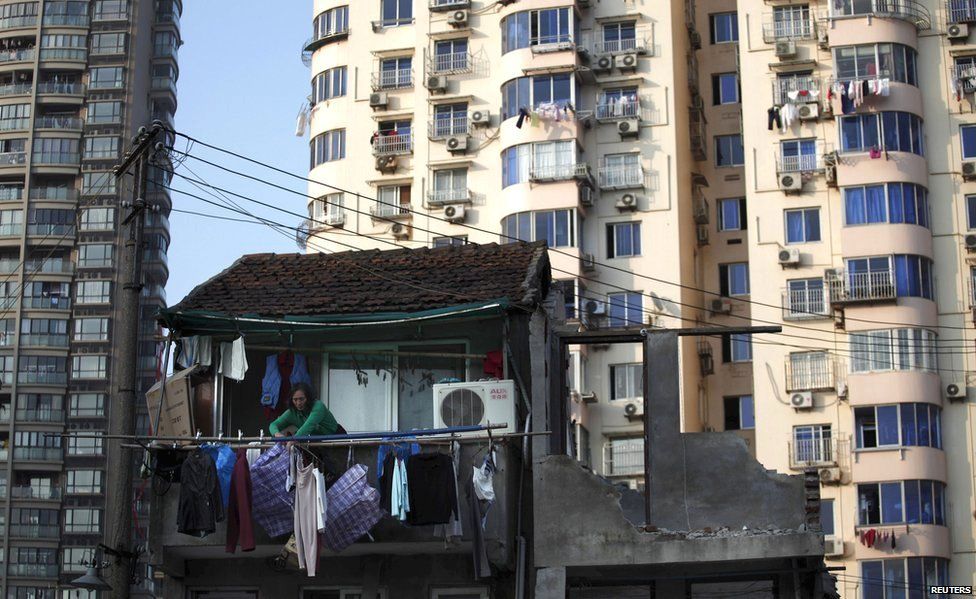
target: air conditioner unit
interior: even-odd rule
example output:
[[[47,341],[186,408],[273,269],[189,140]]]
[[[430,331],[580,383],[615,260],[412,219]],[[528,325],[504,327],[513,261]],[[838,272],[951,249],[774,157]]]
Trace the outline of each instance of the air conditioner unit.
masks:
[[[835,187],[837,186],[837,173],[836,166],[830,165],[825,167],[825,180],[828,186]]]
[[[385,92],[375,92],[370,94],[369,99],[369,103],[370,107],[374,109],[381,108],[386,108],[388,105],[388,94]]]
[[[619,210],[635,210],[637,207],[637,196],[630,193],[623,194],[616,202],[615,207]]]
[[[813,397],[812,392],[806,391],[801,392],[794,392],[790,397],[790,406],[796,409],[813,409]]]
[[[800,262],[800,254],[798,248],[784,248],[779,251],[778,256],[778,261],[781,266],[798,266]]]
[[[712,299],[710,303],[711,312],[714,314],[730,314],[732,311],[732,303],[728,300],[719,298],[717,299]]]
[[[844,555],[845,547],[843,539],[830,536],[825,536],[825,548],[824,555],[828,557],[839,557]]]
[[[839,398],[848,398],[848,385],[846,381],[839,381],[836,385],[836,393]]]
[[[782,59],[787,58],[792,58],[796,56],[797,52],[795,41],[789,40],[784,40],[775,42],[775,56]]]
[[[444,216],[447,221],[454,223],[463,222],[465,219],[466,210],[464,206],[458,205],[450,205],[444,208]]]
[[[806,120],[815,120],[819,119],[819,104],[815,103],[806,103],[798,106],[798,117],[801,121]]]
[[[779,189],[786,192],[798,192],[802,190],[802,179],[800,173],[787,173],[779,175]]]
[[[945,386],[945,396],[951,401],[965,400],[967,394],[965,383],[950,383]]]
[[[580,185],[579,188],[579,203],[583,206],[590,207],[594,205],[594,191],[590,186],[586,185]]]
[[[837,484],[841,482],[841,472],[840,468],[835,467],[833,468],[824,468],[819,471],[819,479],[822,484]]]
[[[496,434],[518,431],[515,388],[513,380],[495,380],[490,381],[438,384],[433,384],[433,422],[435,428],[441,428],[467,426],[485,426],[489,424],[506,424],[504,428],[492,430]],[[484,434],[483,430],[467,434]]]
[[[963,178],[967,180],[971,180],[976,179],[976,161],[968,161],[962,163],[961,169]]]
[[[690,44],[693,49],[700,49],[702,45],[702,41],[701,34],[697,31],[691,31],[689,34],[689,38]]]
[[[597,59],[592,66],[592,70],[597,73],[603,73],[610,72],[613,66],[613,59],[610,55],[605,55],[597,58]]]
[[[376,158],[375,166],[377,171],[386,172],[392,172],[396,170],[397,166],[397,160],[396,156],[389,155],[391,156],[381,156]]]
[[[475,110],[470,113],[470,121],[471,125],[477,127],[490,125],[490,112],[487,110]]]
[[[410,227],[402,223],[395,223],[390,227],[390,232],[395,238],[399,239],[403,239],[409,237],[410,233]]]
[[[950,23],[947,28],[947,38],[951,40],[962,40],[968,38],[969,34],[969,25],[962,23]]]
[[[696,229],[696,241],[699,246],[705,246],[709,244],[709,230],[707,225],[698,225]]]
[[[643,403],[633,402],[627,403],[624,407],[624,411],[625,415],[629,418],[635,418],[642,417],[644,413],[643,407]]]
[[[606,306],[604,302],[597,300],[591,300],[586,301],[585,305],[585,309],[586,313],[592,316],[601,316],[606,314]]]
[[[448,24],[454,27],[463,27],[467,25],[469,16],[468,11],[464,10],[457,10],[450,15],[447,20]]]
[[[964,244],[967,250],[972,251],[976,251],[976,234],[966,234],[964,237]]]
[[[463,153],[467,151],[468,143],[468,136],[454,136],[447,139],[446,146],[449,151],[453,153]]]
[[[433,75],[428,77],[426,87],[432,92],[443,92],[447,91],[448,81],[446,76]]]
[[[619,55],[614,58],[614,63],[617,68],[622,71],[635,71],[638,64],[638,55],[635,51],[631,53],[628,53]]]
[[[621,138],[632,137],[637,137],[639,134],[639,128],[640,122],[636,119],[625,119],[617,122],[617,130]]]
[[[596,260],[593,254],[583,254],[580,259],[580,263],[581,269],[585,272],[591,272],[595,270],[596,266]]]

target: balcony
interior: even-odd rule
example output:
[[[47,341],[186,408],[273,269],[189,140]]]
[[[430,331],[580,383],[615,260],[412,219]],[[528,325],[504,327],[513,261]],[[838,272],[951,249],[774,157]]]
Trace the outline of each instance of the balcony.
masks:
[[[11,498],[16,499],[56,500],[60,499],[62,495],[60,487],[50,487],[40,486],[36,487],[27,485],[21,486],[13,486],[10,488]]]
[[[89,23],[89,19],[87,15],[57,14],[45,14],[43,20],[43,25],[48,26],[88,27]]]
[[[602,101],[596,105],[595,116],[598,121],[612,121],[631,118],[641,118],[641,106],[640,99],[627,99],[615,102],[611,101]]]
[[[644,31],[638,28],[633,39],[607,39],[605,38],[596,40],[594,44],[594,52],[598,55],[629,53],[635,52],[642,55],[647,55],[651,53],[652,45],[649,40]]]
[[[600,189],[609,190],[639,188],[644,186],[644,174],[643,170],[639,164],[634,165],[616,166],[608,166],[600,167],[598,173]]]
[[[87,58],[87,49],[70,47],[61,48],[55,47],[45,47],[40,49],[40,60],[45,61],[85,61]]]
[[[26,130],[29,126],[29,118],[8,118],[6,119],[0,119],[0,131],[7,131]]]
[[[75,82],[43,82],[37,84],[37,92],[40,96],[41,94],[60,95],[74,95],[81,96],[85,94],[86,89],[83,84]]]
[[[644,473],[644,444],[643,439],[634,439],[629,441],[619,442],[612,442],[604,444],[604,451],[603,472],[604,476],[613,477],[623,476],[628,477],[638,476],[643,477]]]
[[[11,151],[9,152],[0,152],[0,167],[15,166],[25,165],[27,154],[23,151]]]
[[[529,171],[529,180],[535,182],[547,182],[578,179],[579,180],[592,180],[589,163],[577,163],[575,164],[564,164],[536,165],[531,167]]]
[[[794,439],[788,443],[788,447],[791,469],[800,470],[811,468],[833,467],[844,465],[848,461],[846,457],[850,450],[850,443],[848,439],[833,436],[826,438]]]
[[[36,165],[71,165],[75,166],[79,165],[81,156],[79,152],[34,152],[32,155],[32,162]]]
[[[373,146],[373,155],[378,156],[409,154],[413,152],[412,135],[409,133],[397,133],[389,134],[385,132],[378,132],[374,134],[372,146]]]
[[[23,84],[8,84],[0,85],[0,97],[14,96],[19,95],[30,95],[33,87],[31,83],[25,83]]]
[[[858,2],[854,2],[846,7],[849,12],[835,12],[836,8],[832,8],[829,18],[834,19],[841,19],[849,17],[872,16],[879,18],[891,18],[903,20],[912,24],[919,30],[926,30],[931,28],[931,17],[927,8],[921,3],[915,0],[900,0],[896,2],[889,0],[863,0]],[[950,8],[950,15],[956,14]]]
[[[773,13],[768,13],[764,16],[762,25],[763,39],[766,43],[773,43],[777,41],[790,40],[808,40],[813,39],[816,33],[814,22],[812,18],[804,20],[775,20]]]
[[[971,23],[976,22],[976,0],[948,0],[945,5],[946,9],[947,21],[950,23]]]
[[[810,173],[823,171],[826,165],[825,158],[825,154],[829,151],[826,145],[821,142],[817,142],[815,151],[811,153],[802,151],[789,155],[785,154],[782,145],[777,150],[777,159],[776,161],[778,174],[791,173]]]
[[[81,130],[83,127],[83,121],[80,117],[60,116],[40,116],[35,118],[35,129],[42,129],[65,130]]]
[[[151,89],[154,91],[162,91],[171,93],[175,96],[177,93],[177,89],[176,82],[172,76],[153,76],[151,82]]]
[[[128,20],[128,13],[127,9],[123,7],[121,10],[106,10],[96,11],[92,18],[92,22],[102,22],[123,21]]]
[[[825,319],[830,317],[829,303],[826,299],[824,289],[790,290],[785,288],[782,293],[783,319],[791,321]]]
[[[803,101],[803,97],[808,95],[808,92],[814,91],[819,92],[821,89],[821,78],[812,76],[797,76],[793,77],[785,77],[779,78],[772,82],[772,86],[773,104],[780,105],[790,102]]]
[[[29,409],[17,409],[15,412],[17,420],[21,422],[58,423],[64,422],[65,411],[61,409],[46,408],[31,408]]]
[[[75,232],[75,224],[53,223],[33,223],[28,225],[27,230],[28,236],[53,236],[62,237],[73,236]]]
[[[59,574],[59,567],[55,564],[9,564],[7,572],[8,576],[17,577],[44,578],[56,578]]]
[[[26,48],[28,49],[14,50],[6,50],[0,51],[0,63],[15,62],[24,62],[33,61],[35,57],[35,48]]]
[[[21,334],[21,343],[23,346],[36,347],[68,348],[68,336],[65,334]],[[66,299],[65,304],[69,303]],[[64,309],[68,309],[66,305]]]
[[[843,372],[842,365],[831,359],[828,353],[813,351],[792,354],[786,357],[785,370],[786,374],[785,383],[787,392],[802,391],[821,391],[834,389]]]
[[[470,72],[472,69],[474,59],[470,52],[458,52],[460,53],[440,54],[436,54],[429,57],[427,61],[427,73],[430,75],[441,75],[465,73]]]
[[[373,91],[393,90],[413,87],[413,70],[409,69],[383,70],[372,74],[371,84]]]
[[[61,448],[45,447],[14,447],[13,452],[13,456],[14,460],[36,461],[45,461],[49,462],[56,461],[62,461],[63,457],[63,453]]]
[[[470,189],[466,188],[431,189],[428,193],[428,204],[432,206],[439,206],[448,204],[467,203],[471,201]]]
[[[71,275],[74,271],[74,264],[69,260],[62,258],[52,258],[54,259],[34,260],[28,260],[25,264],[25,272],[32,274],[40,273],[51,274],[66,274]]]
[[[470,124],[466,114],[462,116],[435,116],[428,125],[428,134],[431,139],[442,139],[455,136],[468,135],[470,128]]]
[[[79,199],[78,189],[60,186],[39,186],[30,188],[29,199],[32,200],[55,201],[68,202],[75,202]]]
[[[470,0],[429,0],[429,9],[431,12],[448,11],[459,9],[469,9],[471,4]]]
[[[37,24],[37,14],[33,15],[25,15],[0,18],[0,29],[4,30],[20,28],[34,28]]]
[[[174,46],[171,44],[162,44],[158,45],[155,45],[153,51],[153,58],[171,58],[174,60],[178,60],[178,47]]]
[[[56,539],[60,537],[60,525],[22,524],[11,524],[9,528],[11,537],[46,539]]]
[[[23,232],[23,223],[6,223],[4,224],[0,224],[0,237],[19,237]]]
[[[827,274],[825,281],[829,289],[831,304],[840,304],[891,302],[897,300],[894,275],[893,271],[853,272],[845,274],[841,268]]]
[[[369,210],[372,217],[377,218],[388,218],[405,217],[411,215],[410,204],[387,203],[378,201],[377,203],[371,206]]]

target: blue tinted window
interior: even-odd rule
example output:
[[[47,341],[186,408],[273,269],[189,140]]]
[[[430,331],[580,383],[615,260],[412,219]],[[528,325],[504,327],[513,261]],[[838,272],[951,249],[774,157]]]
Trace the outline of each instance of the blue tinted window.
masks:
[[[960,134],[962,142],[962,148],[963,158],[972,158],[976,157],[976,125],[972,125],[968,126],[964,126],[960,128]]]

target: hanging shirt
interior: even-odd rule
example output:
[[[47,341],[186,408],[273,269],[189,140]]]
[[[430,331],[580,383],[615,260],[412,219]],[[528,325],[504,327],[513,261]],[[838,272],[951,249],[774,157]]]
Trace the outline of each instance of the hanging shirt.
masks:
[[[225,549],[226,553],[235,553],[238,543],[244,552],[253,551],[255,547],[254,533],[252,515],[252,485],[250,475],[250,470],[246,454],[251,451],[242,448],[237,450],[236,462],[231,480],[230,497],[228,512],[227,535]]]
[[[437,453],[425,453],[412,456],[408,459],[406,469],[411,507],[408,520],[412,525],[447,524],[456,510],[456,481],[451,457],[447,454]]]
[[[248,368],[243,337],[239,337],[232,342],[220,344],[221,358],[218,373],[233,380],[242,381]]]
[[[227,507],[229,502],[229,498],[232,476],[237,458],[234,450],[228,444],[208,444],[201,446],[200,450],[207,454],[215,463],[223,506]]]
[[[319,533],[324,532],[328,518],[328,510],[327,489],[324,474],[320,471],[315,469],[314,473],[316,485],[316,506],[317,528]]]
[[[219,489],[216,464],[204,451],[196,450],[184,460],[180,475],[181,484],[177,517],[177,530],[181,533],[202,538],[214,532],[216,523],[224,519],[224,511]]]
[[[394,458],[393,472],[391,484],[391,514],[396,518],[402,521],[406,521],[410,510],[409,497],[406,468],[403,460]]]

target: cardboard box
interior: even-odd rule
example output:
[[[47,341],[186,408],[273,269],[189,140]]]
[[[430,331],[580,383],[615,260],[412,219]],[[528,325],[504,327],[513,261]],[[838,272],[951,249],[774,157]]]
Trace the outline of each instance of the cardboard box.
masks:
[[[147,406],[151,425],[154,434],[160,436],[193,437],[194,430],[191,405],[192,399],[190,377],[199,367],[194,366],[174,374],[166,379],[165,405],[163,407],[161,421],[158,426],[155,420],[162,396],[162,381],[157,382],[146,394]]]

